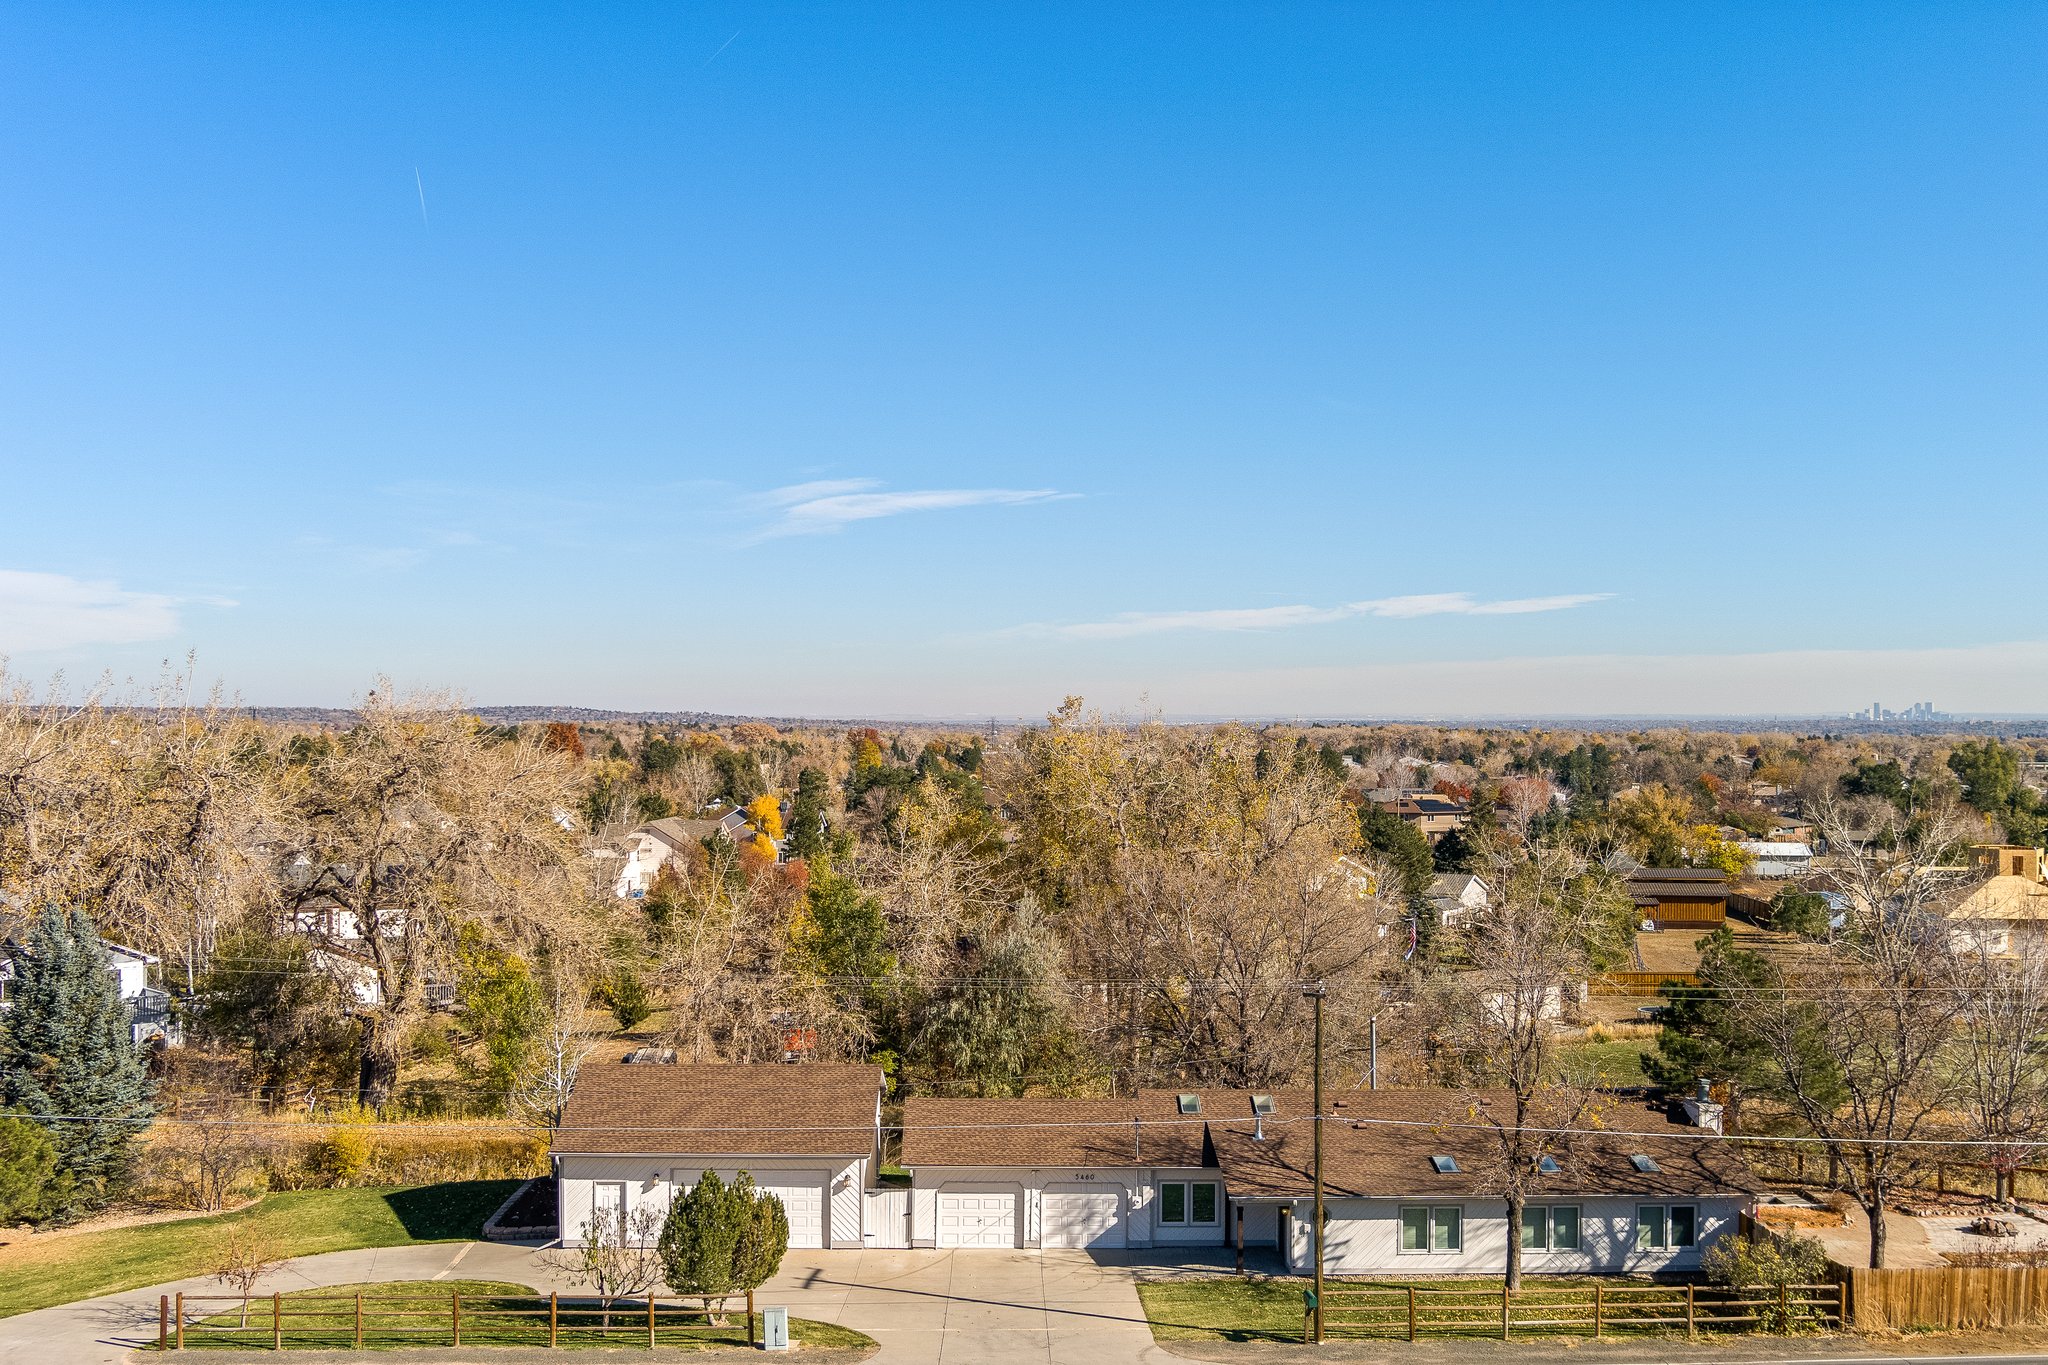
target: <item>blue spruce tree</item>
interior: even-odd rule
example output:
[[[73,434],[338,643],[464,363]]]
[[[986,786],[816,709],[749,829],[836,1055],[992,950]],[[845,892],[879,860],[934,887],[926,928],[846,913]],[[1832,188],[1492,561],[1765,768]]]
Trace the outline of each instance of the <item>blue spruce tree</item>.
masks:
[[[58,1179],[65,1188],[57,1213],[71,1213],[106,1203],[120,1187],[153,1109],[143,1056],[133,1043],[128,1009],[119,998],[118,984],[90,918],[76,907],[67,913],[50,906],[39,917],[25,952],[15,960],[11,1010],[0,1016],[0,1107],[41,1119],[56,1149]]]

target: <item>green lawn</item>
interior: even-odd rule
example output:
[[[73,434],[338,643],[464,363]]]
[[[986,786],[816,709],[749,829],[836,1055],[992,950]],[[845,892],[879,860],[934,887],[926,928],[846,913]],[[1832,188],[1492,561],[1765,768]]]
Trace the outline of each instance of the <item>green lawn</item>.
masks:
[[[502,1282],[450,1280],[341,1285],[283,1295],[279,1317],[285,1348],[347,1350],[355,1346],[355,1294],[363,1294],[363,1345],[365,1349],[415,1349],[453,1344],[453,1295],[461,1295],[461,1341],[464,1346],[546,1346],[549,1340],[548,1298],[527,1286]],[[564,1347],[627,1347],[647,1344],[645,1307],[623,1305],[607,1319],[601,1309],[565,1302],[557,1318],[557,1343]],[[239,1305],[185,1328],[186,1349],[268,1349],[273,1339],[272,1300],[259,1296],[250,1306],[245,1327]],[[702,1313],[657,1304],[656,1339],[660,1346],[677,1349],[747,1346],[748,1332],[743,1311],[734,1311],[725,1325],[708,1324]],[[800,1345],[812,1348],[868,1348],[875,1343],[862,1333],[823,1323],[795,1318],[790,1331]]]
[[[1168,1282],[1140,1282],[1137,1288],[1155,1338],[1161,1341],[1302,1341],[1306,1279],[1251,1280],[1221,1276]],[[1421,1334],[1428,1337],[1499,1337],[1501,1280],[1463,1276],[1452,1280],[1330,1280],[1329,1288],[1393,1290],[1367,1312],[1326,1316],[1326,1336],[1406,1337],[1406,1312],[1399,1290],[1454,1291],[1422,1299]],[[1598,1277],[1529,1277],[1515,1297],[1513,1309],[1518,1335],[1536,1335],[1541,1331],[1591,1335],[1590,1289]],[[1604,1321],[1610,1331],[1624,1330],[1631,1314],[1683,1316],[1683,1288],[1653,1287],[1641,1281],[1601,1280],[1606,1298]],[[1632,1330],[1665,1330],[1642,1323]]]
[[[1574,1075],[1599,1074],[1603,1084],[1614,1086],[1641,1085],[1645,1079],[1643,1064],[1645,1057],[1657,1055],[1657,1040],[1654,1036],[1574,1043],[1558,1049],[1558,1069]]]
[[[407,1189],[360,1189],[292,1192],[271,1195],[247,1209],[228,1214],[38,1239],[0,1249],[0,1317],[203,1273],[224,1222],[253,1221],[274,1239],[282,1256],[293,1257],[348,1249],[477,1238],[483,1222],[520,1182],[516,1180],[458,1182]]]

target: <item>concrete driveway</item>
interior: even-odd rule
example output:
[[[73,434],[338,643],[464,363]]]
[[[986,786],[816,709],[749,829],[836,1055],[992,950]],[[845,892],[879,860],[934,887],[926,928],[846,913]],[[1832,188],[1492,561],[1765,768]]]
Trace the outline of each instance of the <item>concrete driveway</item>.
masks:
[[[1080,1251],[867,1251],[790,1252],[780,1275],[756,1294],[758,1304],[788,1306],[793,1314],[863,1330],[881,1343],[881,1365],[1044,1363],[1134,1362],[1164,1355],[1155,1348],[1140,1305],[1131,1267]]]
[[[791,1251],[780,1275],[757,1293],[757,1305],[789,1307],[792,1315],[837,1323],[865,1332],[881,1343],[878,1365],[995,1365],[1027,1361],[1040,1365],[1120,1365],[1167,1357],[1153,1343],[1139,1304],[1132,1267],[1073,1251],[849,1251]],[[155,1340],[159,1294],[221,1294],[220,1285],[195,1278],[0,1319],[0,1361],[10,1365],[116,1365],[133,1348]],[[500,1280],[565,1291],[578,1288],[543,1263],[533,1247],[461,1242],[342,1252],[298,1259],[259,1286],[259,1294],[357,1282],[450,1278]]]

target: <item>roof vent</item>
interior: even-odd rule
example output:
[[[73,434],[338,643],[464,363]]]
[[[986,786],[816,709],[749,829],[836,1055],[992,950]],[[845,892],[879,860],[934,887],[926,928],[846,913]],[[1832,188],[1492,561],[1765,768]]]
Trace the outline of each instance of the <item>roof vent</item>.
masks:
[[[1267,1115],[1275,1112],[1275,1104],[1274,1097],[1269,1094],[1254,1094],[1251,1098],[1252,1108],[1255,1115]]]
[[[1656,1161],[1648,1155],[1640,1153],[1630,1154],[1629,1160],[1636,1171],[1640,1173],[1659,1173],[1661,1169]]]
[[[1177,1096],[1177,1102],[1178,1112],[1183,1115],[1197,1115],[1201,1112],[1200,1099],[1199,1095],[1191,1093],[1182,1093]]]
[[[1457,1173],[1460,1169],[1454,1156],[1443,1154],[1436,1154],[1429,1158],[1433,1170],[1438,1173]]]

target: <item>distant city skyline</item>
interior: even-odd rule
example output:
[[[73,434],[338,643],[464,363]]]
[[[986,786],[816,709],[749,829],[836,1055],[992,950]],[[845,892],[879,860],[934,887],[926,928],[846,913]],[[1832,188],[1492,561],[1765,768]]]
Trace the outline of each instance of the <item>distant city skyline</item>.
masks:
[[[2001,592],[2036,528],[2024,502],[2048,431],[2047,181],[2027,173],[2048,133],[2038,67],[2048,9],[1296,6],[800,8],[748,5],[122,12],[56,3],[0,18],[10,118],[0,124],[0,245],[10,306],[0,328],[0,435],[10,513],[0,564],[0,649],[17,679],[143,677],[184,656],[250,704],[345,705],[380,676],[496,702],[787,715],[1039,715],[1073,692],[1109,709],[1194,714],[1844,715],[1880,697],[1937,698],[1948,715],[2048,711],[2048,627]]]

